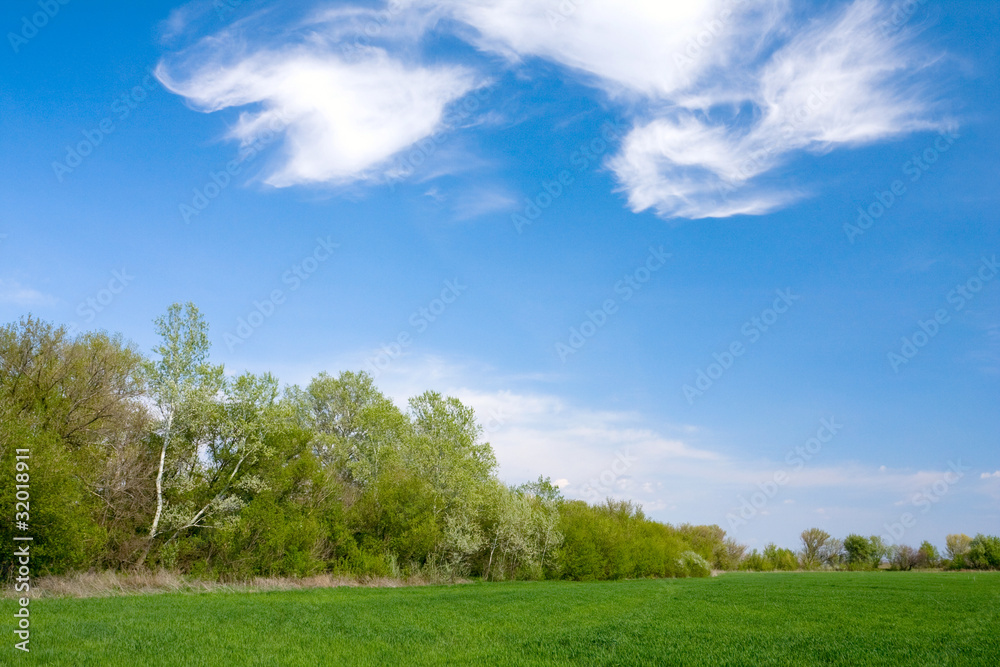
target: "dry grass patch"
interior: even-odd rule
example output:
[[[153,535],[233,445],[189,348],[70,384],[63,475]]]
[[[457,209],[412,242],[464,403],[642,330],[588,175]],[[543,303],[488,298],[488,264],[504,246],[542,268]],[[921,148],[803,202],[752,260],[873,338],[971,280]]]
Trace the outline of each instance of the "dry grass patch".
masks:
[[[170,593],[243,592],[284,591],[345,587],[390,588],[469,583],[464,579],[442,579],[420,575],[404,578],[380,577],[358,577],[324,574],[301,578],[289,577],[258,577],[243,581],[216,581],[193,578],[163,570],[134,572],[92,572],[40,577],[32,583],[30,598],[83,598]],[[3,598],[20,598],[23,593],[15,593],[12,587],[5,587]]]

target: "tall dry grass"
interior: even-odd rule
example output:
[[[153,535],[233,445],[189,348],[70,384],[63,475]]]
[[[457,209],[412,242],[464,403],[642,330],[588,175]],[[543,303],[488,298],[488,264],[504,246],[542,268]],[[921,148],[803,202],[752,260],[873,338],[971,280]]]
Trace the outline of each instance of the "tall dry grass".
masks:
[[[259,577],[245,581],[223,582],[197,579],[162,570],[135,572],[92,572],[40,577],[32,582],[30,595],[31,599],[64,597],[83,598],[169,593],[248,592],[282,591],[346,587],[392,588],[433,585],[470,583],[465,579],[445,579],[420,575],[403,578],[381,577],[358,577],[325,574],[302,578],[286,577]],[[2,597],[8,598],[23,597],[23,593],[15,593],[12,586],[4,586]]]

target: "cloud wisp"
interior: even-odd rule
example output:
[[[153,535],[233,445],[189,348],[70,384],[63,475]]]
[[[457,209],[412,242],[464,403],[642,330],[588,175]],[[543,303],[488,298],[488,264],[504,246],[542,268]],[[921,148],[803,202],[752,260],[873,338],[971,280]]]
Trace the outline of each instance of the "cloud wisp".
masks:
[[[344,185],[356,181],[381,180],[392,167],[389,158],[435,133],[442,125],[447,106],[482,84],[473,70],[460,66],[425,66],[396,57],[377,45],[353,50],[349,58],[338,47],[348,24],[358,20],[357,11],[349,14],[322,14],[293,27],[272,45],[252,45],[252,23],[243,22],[158,65],[157,76],[168,89],[184,97],[197,111],[212,112],[233,108],[243,110],[228,136],[249,145],[264,128],[281,127],[283,134],[280,159],[263,180],[274,187],[310,184]]]
[[[486,81],[485,62],[429,66],[417,45],[431,33],[456,35],[485,53],[502,56],[511,68],[527,69],[530,57],[553,61],[618,104],[632,125],[618,152],[607,160],[633,212],[652,210],[662,217],[700,218],[766,214],[808,195],[809,184],[797,188],[780,182],[778,169],[802,154],[819,154],[945,127],[920,76],[932,62],[907,28],[884,31],[893,8],[882,0],[852,0],[814,17],[784,0],[694,0],[680,4],[650,0],[567,0],[555,4],[526,0],[392,0],[382,12],[342,6],[318,11],[285,33],[277,45],[250,47],[253,22],[243,21],[158,68],[163,84],[203,111],[258,105],[261,110],[244,112],[231,135],[245,142],[279,110],[287,120],[283,162],[265,181],[276,186],[381,180],[389,158],[440,130],[446,107]]]

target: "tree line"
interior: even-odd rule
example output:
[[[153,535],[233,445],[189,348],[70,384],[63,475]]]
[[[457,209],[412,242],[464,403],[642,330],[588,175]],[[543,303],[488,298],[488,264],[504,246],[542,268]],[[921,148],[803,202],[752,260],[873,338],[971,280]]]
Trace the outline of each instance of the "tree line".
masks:
[[[885,568],[902,571],[917,569],[951,569],[1000,570],[1000,537],[980,534],[973,538],[963,534],[949,534],[946,539],[946,551],[943,556],[934,545],[925,540],[918,548],[903,544],[889,544],[881,537],[852,534],[841,540],[818,528],[811,528],[801,533],[801,549],[797,552],[770,543],[760,553],[755,549],[742,557],[737,569],[750,571],[807,570],[827,569],[846,570],[872,570]]]
[[[307,386],[282,387],[272,374],[230,374],[211,360],[207,323],[193,304],[174,304],[155,323],[159,341],[148,358],[120,337],[97,331],[77,335],[30,316],[0,329],[0,504],[9,520],[15,513],[15,450],[30,450],[30,534],[33,538],[33,570],[39,574],[108,569],[162,568],[191,575],[234,580],[256,576],[303,576],[325,572],[358,576],[601,579],[708,575],[712,568],[732,567],[735,545],[718,526],[665,525],[648,519],[638,505],[610,499],[600,505],[565,499],[547,477],[513,487],[498,479],[496,458],[471,407],[431,390],[412,398],[403,410],[381,393],[367,373],[318,374]],[[0,521],[0,560],[10,576],[14,523]]]
[[[194,305],[173,304],[155,323],[159,343],[147,357],[120,336],[99,332],[75,334],[30,316],[0,328],[0,504],[0,573],[12,577],[16,501],[16,451],[30,451],[30,509],[26,512],[36,575],[93,570],[163,569],[199,577],[238,580],[261,576],[303,576],[326,573],[366,577],[605,580],[623,578],[709,576],[712,570],[864,569],[884,566],[1000,569],[1000,538],[949,536],[946,560],[927,542],[918,549],[888,546],[878,538],[853,535],[838,541],[819,529],[804,531],[799,553],[772,545],[750,552],[718,526],[671,525],[653,521],[634,503],[610,499],[596,505],[564,498],[548,478],[511,486],[498,479],[496,458],[471,407],[431,390],[410,399],[404,410],[380,392],[366,372],[320,373],[306,386],[282,387],[272,374],[231,374],[212,362],[207,323]]]

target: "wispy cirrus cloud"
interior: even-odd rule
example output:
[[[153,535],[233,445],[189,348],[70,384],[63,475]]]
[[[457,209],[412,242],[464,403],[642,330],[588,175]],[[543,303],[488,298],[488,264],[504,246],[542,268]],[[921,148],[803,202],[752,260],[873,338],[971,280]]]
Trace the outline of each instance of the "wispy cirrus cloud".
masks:
[[[263,180],[276,187],[304,184],[341,185],[356,181],[379,180],[391,169],[390,157],[439,131],[448,105],[483,83],[470,68],[459,66],[425,66],[391,54],[376,45],[352,50],[348,57],[339,46],[349,26],[358,21],[363,10],[317,14],[310,19],[295,23],[277,37],[262,37],[263,29],[258,24],[267,17],[243,21],[220,34],[204,39],[191,49],[161,62],[155,72],[165,87],[182,96],[198,111],[213,112],[231,108],[242,109],[238,122],[229,130],[229,136],[246,144],[254,143],[263,131],[276,131],[283,135],[280,159]]]
[[[694,0],[678,3],[655,0],[570,0],[548,3],[531,0],[393,0],[380,11],[356,7],[320,5],[307,19],[292,21],[284,32],[248,18],[160,66],[160,80],[203,111],[249,107],[230,134],[246,143],[281,110],[285,137],[283,161],[265,180],[275,186],[381,180],[390,170],[388,159],[441,129],[445,107],[484,82],[486,62],[428,66],[418,44],[430,34],[458,36],[484,52],[503,55],[511,68],[519,68],[529,57],[550,60],[617,102],[633,126],[609,162],[632,211],[653,210],[662,217],[700,218],[766,214],[808,195],[809,183],[798,189],[775,181],[776,170],[796,157],[869,144],[945,125],[919,75],[933,62],[908,29],[882,30],[893,9],[885,0],[853,0],[813,13],[786,0]]]
[[[802,151],[816,153],[881,141],[916,131],[937,128],[926,93],[912,78],[927,62],[905,29],[887,35],[880,27],[890,16],[891,6],[877,0],[857,0],[820,17],[796,15],[789,3],[778,0],[747,2],[716,0],[670,3],[636,0],[591,0],[553,5],[522,0],[457,0],[448,3],[455,17],[476,29],[475,41],[480,47],[517,57],[530,55],[550,59],[581,73],[612,96],[628,98],[635,125],[610,163],[634,212],[653,209],[663,217],[697,218],[769,213],[805,195],[801,192],[759,183],[759,179]]]

